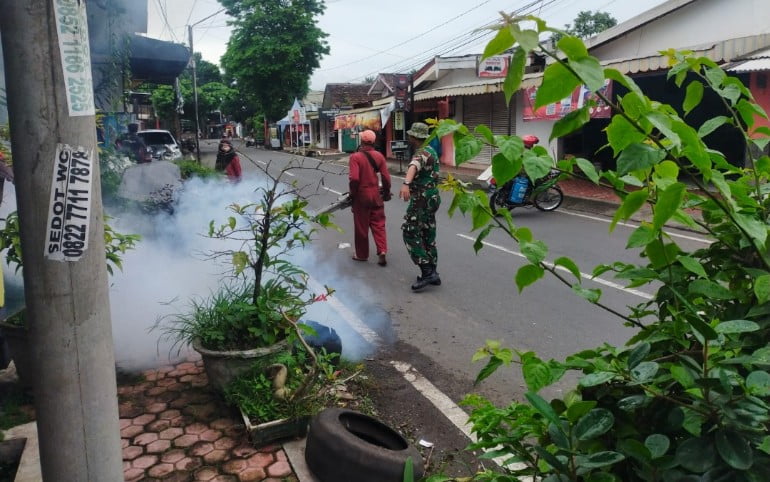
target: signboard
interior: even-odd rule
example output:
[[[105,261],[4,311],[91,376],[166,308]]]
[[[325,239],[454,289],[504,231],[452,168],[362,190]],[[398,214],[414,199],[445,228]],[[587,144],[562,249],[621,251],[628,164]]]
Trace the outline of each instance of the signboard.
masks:
[[[83,256],[88,247],[93,171],[92,165],[93,151],[80,146],[76,147],[58,143],[53,171],[44,254],[46,258],[59,261],[77,261]]]
[[[394,129],[399,130],[403,130],[404,128],[404,112],[402,111],[396,111],[394,114]]]
[[[504,55],[494,56],[485,59],[478,62],[477,74],[479,78],[505,78],[507,75],[510,62],[510,56]]]
[[[368,112],[349,114],[340,114],[335,117],[334,130],[346,129],[354,129],[356,128],[376,130],[381,130],[381,120],[379,110],[366,111]]]
[[[336,108],[331,108],[333,109],[323,109],[319,110],[319,118],[333,119],[336,115],[340,113],[340,109]]]
[[[390,141],[390,145],[391,151],[406,151],[409,149],[409,145],[408,141],[404,140],[392,140],[394,141]]]
[[[67,93],[67,102],[70,116],[91,116],[95,114],[91,64],[86,9],[85,2],[73,0],[59,0],[53,2],[56,22],[56,26],[62,70]]]
[[[596,101],[597,105],[589,109],[590,118],[609,118],[611,115],[611,108],[598,98],[598,96],[590,91],[584,86],[580,86],[575,89],[572,94],[558,102],[546,105],[537,109],[533,109],[537,87],[529,87],[522,90],[523,102],[523,112],[522,116],[524,121],[558,120],[573,111],[582,108],[589,99]],[[603,93],[606,97],[611,98],[612,92],[612,84],[610,80],[605,80],[605,84],[599,91]]]

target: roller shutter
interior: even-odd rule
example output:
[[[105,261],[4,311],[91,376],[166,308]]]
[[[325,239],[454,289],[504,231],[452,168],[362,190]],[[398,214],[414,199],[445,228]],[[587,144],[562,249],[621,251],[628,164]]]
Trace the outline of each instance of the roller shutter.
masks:
[[[515,134],[515,124],[512,119],[515,108],[512,102],[510,108],[505,105],[504,93],[496,93],[468,96],[463,96],[463,122],[472,132],[479,124],[485,124],[495,135],[508,135]],[[477,157],[472,162],[487,164],[491,162],[493,151],[491,147],[484,147]]]

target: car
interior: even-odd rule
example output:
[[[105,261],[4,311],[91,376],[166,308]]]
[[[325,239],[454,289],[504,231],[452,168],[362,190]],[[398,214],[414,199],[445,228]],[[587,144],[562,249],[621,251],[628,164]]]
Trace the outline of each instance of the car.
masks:
[[[153,160],[160,160],[175,161],[183,158],[179,145],[173,135],[168,130],[152,129],[139,131],[136,133],[143,140],[145,144],[152,152],[152,156]]]

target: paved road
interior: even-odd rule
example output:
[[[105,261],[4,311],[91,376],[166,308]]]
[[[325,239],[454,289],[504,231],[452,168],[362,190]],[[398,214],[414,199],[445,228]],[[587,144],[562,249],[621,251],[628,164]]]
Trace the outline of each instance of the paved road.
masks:
[[[352,234],[352,216],[348,210],[338,212],[334,219],[344,232],[329,230],[320,233],[311,249],[302,253],[302,261],[316,281],[334,287],[339,305],[325,305],[307,315],[333,326],[342,334],[344,346],[348,356],[364,357],[372,352],[371,342],[379,343],[381,347],[398,347],[400,357],[405,357],[440,389],[456,401],[473,388],[471,383],[482,365],[470,363],[472,355],[488,339],[495,339],[512,348],[536,351],[541,357],[562,359],[569,354],[606,343],[622,345],[631,332],[614,316],[576,297],[566,286],[549,275],[519,295],[513,279],[517,269],[525,263],[516,245],[501,232],[493,232],[485,241],[489,244],[476,255],[473,248],[475,236],[470,230],[470,220],[456,214],[452,219],[446,214],[451,202],[450,195],[443,193],[438,222],[439,271],[444,285],[414,294],[409,288],[418,271],[408,258],[401,237],[400,227],[406,204],[396,198],[386,206],[389,249],[387,268],[378,267],[373,256],[368,264],[352,262]],[[596,264],[618,260],[631,261],[638,259],[638,253],[624,250],[625,241],[633,226],[620,226],[609,236],[607,218],[560,210],[550,214],[526,209],[513,212],[516,222],[531,228],[536,238],[541,239],[550,247],[548,260],[567,255],[576,261],[584,273],[590,273]],[[347,189],[346,159],[338,162],[325,162],[320,168],[333,173],[322,176],[317,170],[297,170],[289,180],[303,186],[313,209],[325,206]],[[501,369],[477,390],[501,404],[525,392],[518,368]],[[625,290],[610,277],[601,282],[585,281],[587,286],[603,289],[602,301],[612,308],[623,312],[626,306],[643,302],[653,289]],[[274,169],[298,157],[281,152],[241,148],[244,171],[253,173],[270,161]],[[676,239],[686,248],[704,245],[689,232]],[[307,165],[315,167],[319,161],[307,158]],[[358,324],[360,334],[348,327]]]

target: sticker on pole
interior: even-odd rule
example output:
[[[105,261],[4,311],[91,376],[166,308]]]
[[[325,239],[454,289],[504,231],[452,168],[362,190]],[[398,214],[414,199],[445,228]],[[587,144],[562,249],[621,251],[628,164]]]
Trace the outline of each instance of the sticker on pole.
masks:
[[[83,116],[95,114],[90,53],[85,2],[76,0],[51,0],[54,5],[58,42],[70,116]]]
[[[44,256],[49,259],[60,261],[76,261],[80,259],[88,247],[93,173],[92,164],[94,151],[80,147],[74,148],[65,144],[58,144],[52,182]]]

